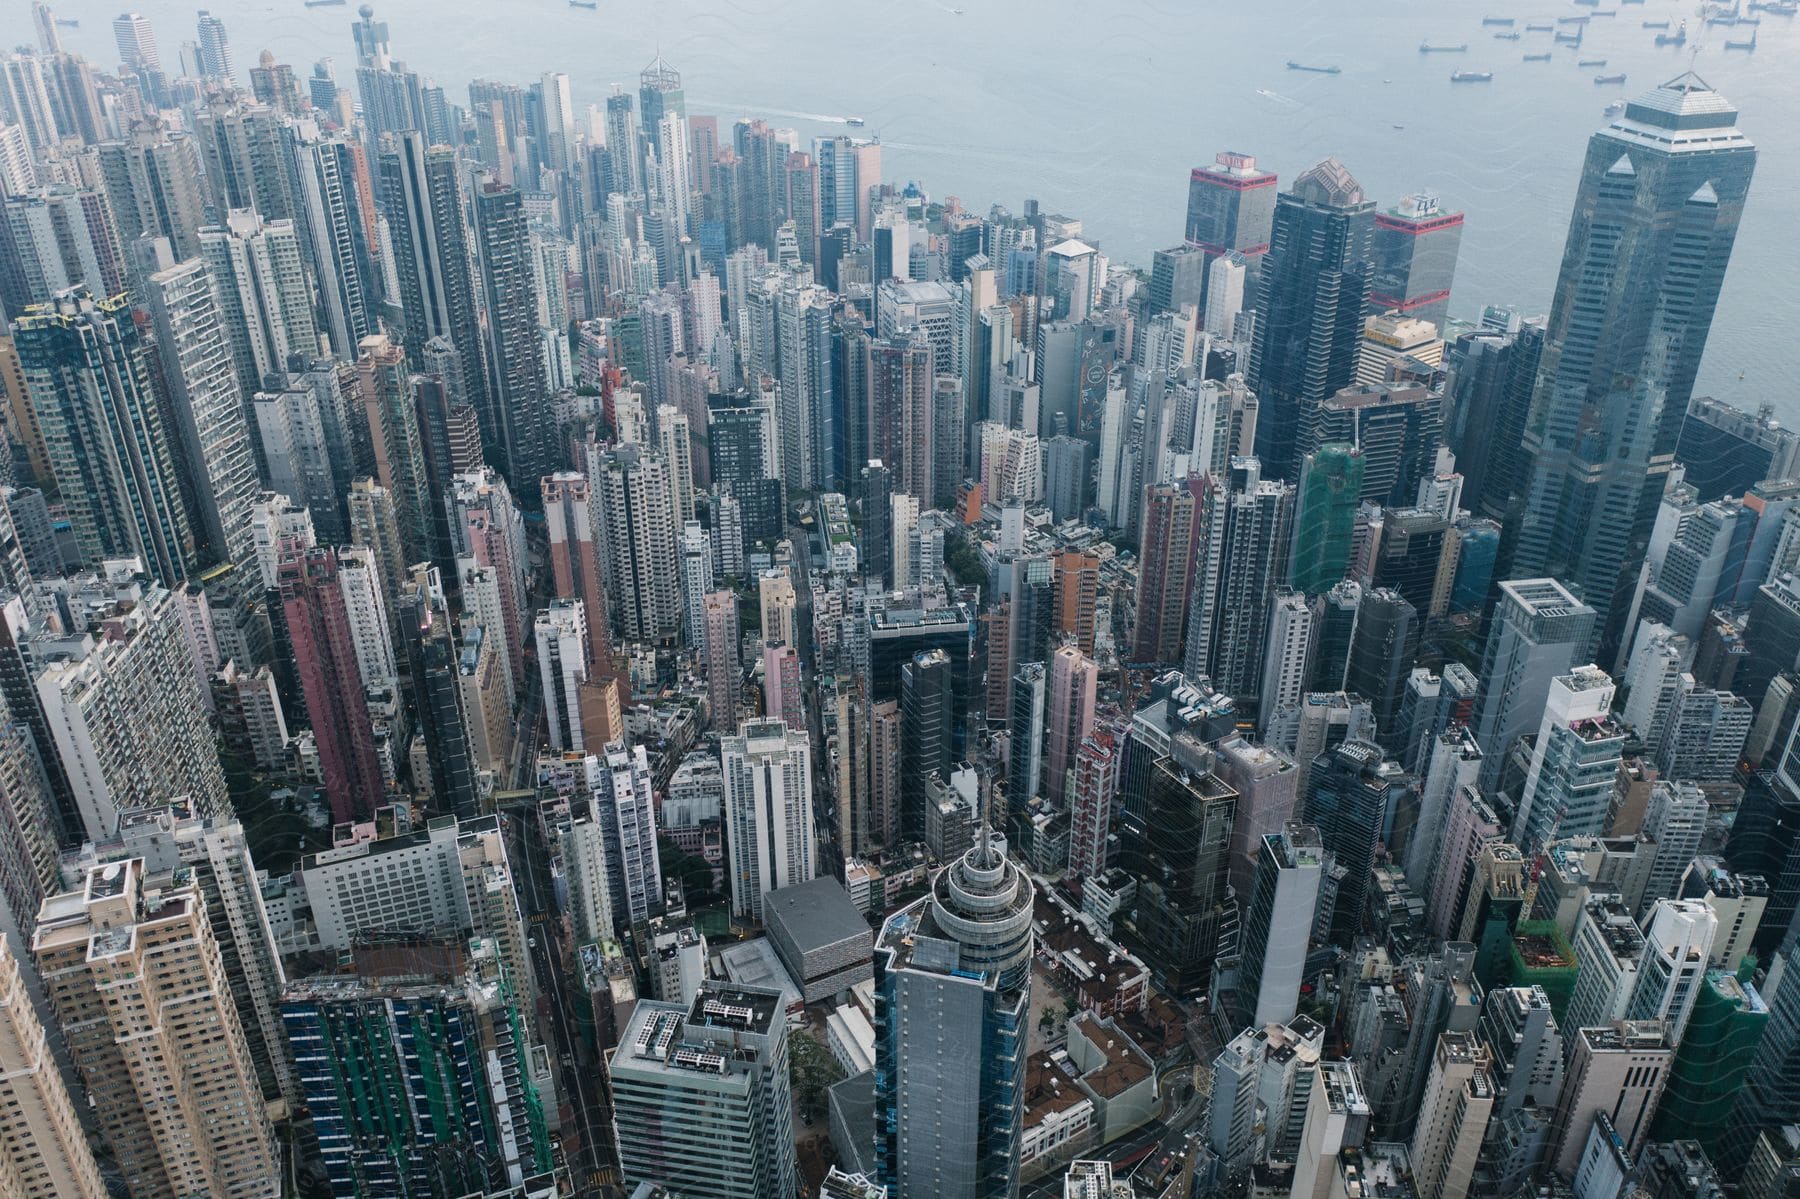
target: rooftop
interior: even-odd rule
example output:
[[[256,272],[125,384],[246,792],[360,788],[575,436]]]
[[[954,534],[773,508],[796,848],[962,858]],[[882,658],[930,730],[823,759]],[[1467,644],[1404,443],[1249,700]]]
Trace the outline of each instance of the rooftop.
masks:
[[[860,938],[873,939],[869,925],[836,878],[828,875],[764,894],[763,900],[764,920],[773,928],[778,925],[782,932],[803,953]]]

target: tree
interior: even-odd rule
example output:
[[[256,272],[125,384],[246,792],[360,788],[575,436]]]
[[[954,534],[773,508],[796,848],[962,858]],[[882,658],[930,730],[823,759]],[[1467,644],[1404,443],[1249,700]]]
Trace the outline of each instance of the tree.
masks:
[[[945,546],[945,561],[948,569],[958,584],[965,587],[984,586],[987,581],[987,573],[982,564],[979,553],[964,535],[959,532],[947,538]]]
[[[824,1109],[826,1089],[846,1076],[844,1068],[818,1040],[806,1033],[797,1033],[789,1038],[790,1081],[802,1110],[816,1116]]]

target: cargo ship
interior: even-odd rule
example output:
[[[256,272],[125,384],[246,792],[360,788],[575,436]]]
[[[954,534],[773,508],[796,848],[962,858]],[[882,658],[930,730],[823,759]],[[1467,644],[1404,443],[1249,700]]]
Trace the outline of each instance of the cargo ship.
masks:
[[[1459,53],[1468,51],[1468,43],[1444,44],[1434,44],[1427,42],[1422,42],[1419,49],[1421,54],[1434,53]]]
[[[1341,74],[1341,67],[1334,65],[1321,66],[1305,64],[1290,60],[1286,65],[1288,70],[1333,75]]]
[[[1596,76],[1594,81],[1596,85],[1608,85],[1623,84],[1626,80],[1627,76],[1621,72],[1620,74]]]
[[[1479,71],[1459,70],[1451,73],[1450,80],[1455,83],[1484,82],[1492,81],[1494,73],[1487,71]]]

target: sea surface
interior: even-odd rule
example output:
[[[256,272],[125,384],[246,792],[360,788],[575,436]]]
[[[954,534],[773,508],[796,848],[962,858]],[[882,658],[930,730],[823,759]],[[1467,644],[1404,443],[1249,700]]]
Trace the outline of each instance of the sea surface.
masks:
[[[394,55],[466,104],[466,82],[477,75],[526,83],[547,70],[569,73],[577,114],[660,53],[683,74],[690,113],[764,117],[807,136],[844,132],[852,114],[884,142],[884,175],[979,211],[1036,197],[1046,210],[1073,216],[1110,257],[1148,267],[1151,251],[1181,240],[1189,169],[1228,149],[1253,154],[1285,182],[1324,156],[1335,153],[1383,206],[1425,189],[1467,216],[1451,315],[1472,318],[1488,303],[1548,309],[1584,149],[1609,100],[1633,96],[1691,68],[1740,107],[1740,127],[1759,145],[1759,162],[1698,387],[1749,409],[1768,402],[1790,426],[1800,423],[1800,18],[1761,13],[1758,27],[1705,26],[1697,4],[1663,0],[1582,7],[1565,0],[1439,0],[1410,4],[1332,0],[913,0],[604,0],[591,12],[558,0],[383,0]],[[225,21],[241,77],[266,47],[304,79],[320,56],[334,57],[340,83],[354,90],[353,5],[325,8],[210,0],[210,11]],[[110,67],[118,58],[109,22],[126,0],[64,0],[55,11],[82,24],[63,33],[71,47]],[[165,63],[193,36],[193,0],[132,0],[153,23]],[[1524,30],[1527,22],[1593,14],[1579,49]],[[1644,21],[1687,20],[1688,45],[1658,48]],[[6,0],[6,23],[28,40],[26,0]],[[1515,17],[1519,41],[1497,39],[1486,15]],[[1289,71],[1287,60],[1342,67],[1338,76]],[[1493,71],[1489,83],[1451,83],[1455,69]],[[1422,42],[1468,45],[1462,53],[1421,53]],[[1756,31],[1754,52],[1726,48]],[[1595,75],[1620,73],[1625,85],[1597,85]],[[1552,62],[1524,63],[1524,54],[1545,52]]]

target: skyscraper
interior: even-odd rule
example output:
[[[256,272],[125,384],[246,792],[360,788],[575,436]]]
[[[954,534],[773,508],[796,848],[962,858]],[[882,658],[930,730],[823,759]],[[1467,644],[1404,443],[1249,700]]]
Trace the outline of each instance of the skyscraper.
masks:
[[[249,527],[250,505],[257,488],[256,466],[245,416],[246,406],[233,372],[227,337],[205,266],[196,259],[150,276],[145,285],[156,324],[159,356],[196,506],[194,515],[204,532],[208,557],[215,563],[249,563],[254,553]]]
[[[678,636],[681,628],[681,595],[673,513],[663,458],[634,445],[626,444],[607,449],[590,448],[588,476],[599,506],[598,525],[606,594],[613,607],[618,627],[629,641],[649,641]]]
[[[1552,680],[1577,664],[1594,628],[1595,612],[1555,579],[1520,579],[1499,584],[1499,600],[1491,619],[1479,677],[1482,682],[1471,724],[1483,756],[1481,786],[1490,791],[1497,787],[1507,754],[1518,738],[1532,731],[1541,718]]]
[[[553,582],[557,597],[581,600],[588,618],[588,676],[595,680],[611,673],[613,667],[606,592],[597,542],[589,480],[579,472],[561,472],[542,479],[540,487],[549,539]]]
[[[800,1172],[795,1153],[787,1019],[781,1009],[782,993],[774,988],[705,982],[689,1004],[641,1000],[633,1010],[605,1064],[614,1100],[622,1174],[627,1185],[672,1194],[744,1199],[795,1193]]]
[[[1397,207],[1375,213],[1373,243],[1374,265],[1368,302],[1370,313],[1396,312],[1404,316],[1430,322],[1443,332],[1456,265],[1464,219],[1462,212],[1444,212],[1435,194],[1419,192],[1405,197]]]
[[[1625,617],[1685,415],[1756,160],[1754,145],[1736,127],[1737,112],[1728,101],[1690,71],[1628,103],[1625,113],[1590,138],[1553,305],[1525,447],[1532,460],[1511,566],[1514,574],[1549,574],[1569,580],[1598,613],[1594,644],[1601,664],[1611,664],[1624,638]]]
[[[930,894],[887,918],[876,944],[875,1156],[881,1181],[894,1199],[997,1199],[1016,1193],[1025,1110],[1025,1075],[1028,1055],[1034,888],[1030,880],[995,841],[984,823],[976,845],[934,879]]]
[[[902,740],[900,762],[900,824],[902,835],[921,840],[925,828],[926,784],[932,773],[948,779],[954,758],[954,733],[957,722],[956,699],[951,656],[941,649],[921,650],[900,666],[899,711]],[[1040,669],[1039,695],[1042,686]]]
[[[779,720],[759,720],[744,724],[738,735],[722,738],[720,753],[725,788],[724,815],[726,821],[733,913],[743,919],[760,920],[764,894],[811,880],[816,874],[810,746],[806,732]]]
[[[1047,690],[1048,736],[1045,742],[1043,792],[1050,803],[1059,808],[1065,806],[1065,774],[1073,765],[1077,750],[1094,727],[1096,695],[1099,673],[1097,664],[1074,646],[1066,645],[1058,648],[1051,656]]]
[[[135,70],[161,70],[161,64],[154,34],[148,19],[140,14],[134,12],[122,14],[113,21],[113,30],[122,65]]]
[[[527,496],[543,475],[560,465],[537,324],[538,301],[531,258],[531,246],[521,192],[490,180],[475,191],[474,226],[481,294],[484,302],[487,357],[495,387],[483,416],[484,443],[491,461],[500,467],[515,491]]]
[[[1217,260],[1236,253],[1254,271],[1269,251],[1276,205],[1277,175],[1257,169],[1255,157],[1235,152],[1218,153],[1213,164],[1193,168],[1190,174],[1185,243],[1205,253],[1199,293],[1192,301],[1203,310],[1207,300],[1209,267]]]
[[[1126,788],[1127,802],[1121,829],[1120,866],[1137,880],[1136,901],[1120,926],[1126,944],[1144,958],[1167,991],[1184,995],[1209,981],[1227,914],[1230,837],[1240,796],[1211,771],[1195,770],[1171,757],[1159,757],[1149,769],[1146,789],[1141,798]],[[1133,746],[1133,756],[1144,750]]]
[[[27,992],[19,963],[8,940],[0,937],[0,1097],[16,1121],[0,1139],[0,1158],[11,1189],[29,1199],[99,1199],[108,1194],[43,1026]]]
[[[342,593],[338,583],[336,556],[327,548],[300,549],[292,544],[284,547],[277,573],[285,620],[319,758],[324,787],[335,822],[368,820],[386,792],[385,783],[375,752],[371,722]]]
[[[53,304],[16,320],[13,329],[23,375],[45,440],[58,448],[52,462],[82,558],[95,565],[108,558],[136,556],[163,582],[172,585],[184,578],[193,557],[192,537],[175,467],[173,432],[167,428],[152,386],[141,337],[131,319],[128,295],[99,299],[83,286],[59,293]]]
[[[1361,496],[1364,455],[1360,449],[1347,443],[1328,443],[1302,456],[1297,494],[1297,508],[1288,569],[1290,586],[1309,597],[1324,594],[1344,578],[1353,544],[1355,519]]]
[[[432,146],[415,126],[384,140],[379,157],[381,190],[393,248],[393,270],[399,284],[405,347],[409,361],[422,365],[424,343],[435,337],[447,337],[458,355],[462,372],[460,399],[475,406],[481,420],[483,445],[494,461],[506,461],[501,453],[505,414],[495,411],[488,391],[485,352],[473,279],[456,154],[447,146]]]
[[[1352,738],[1317,756],[1307,777],[1303,808],[1305,822],[1318,827],[1323,848],[1331,853],[1344,872],[1335,901],[1331,931],[1333,943],[1341,943],[1354,936],[1361,922],[1377,844],[1382,838],[1384,814],[1390,812],[1413,780],[1392,761],[1385,761],[1379,745]]]
[[[1282,830],[1262,837],[1252,890],[1247,900],[1237,990],[1246,1026],[1260,1029],[1271,1023],[1288,1023],[1297,1011],[1306,955],[1317,912],[1325,858],[1316,827],[1289,821]]]
[[[1612,680],[1596,667],[1585,666],[1551,680],[1512,828],[1513,842],[1533,852],[1555,836],[1597,835],[1604,831],[1614,805],[1616,778],[1627,731],[1609,714],[1615,690]]]
[[[1193,478],[1178,484],[1158,484],[1146,488],[1142,497],[1144,514],[1138,584],[1136,589],[1137,607],[1131,661],[1146,665],[1171,665],[1180,661],[1183,630],[1193,578],[1202,506],[1212,500],[1202,480]]]
[[[1256,451],[1271,478],[1294,478],[1297,440],[1306,412],[1351,382],[1371,274],[1374,201],[1366,199],[1361,186],[1337,158],[1328,158],[1300,175],[1276,201],[1270,246],[1257,295],[1253,353],[1249,381],[1263,405],[1256,429]]]
[[[273,1199],[281,1193],[282,1170],[274,1134],[199,888],[193,881],[150,892],[143,858],[89,867],[75,890],[46,899],[32,943],[34,958],[109,1148],[124,1174],[145,1194],[207,1193],[229,1199]]]

